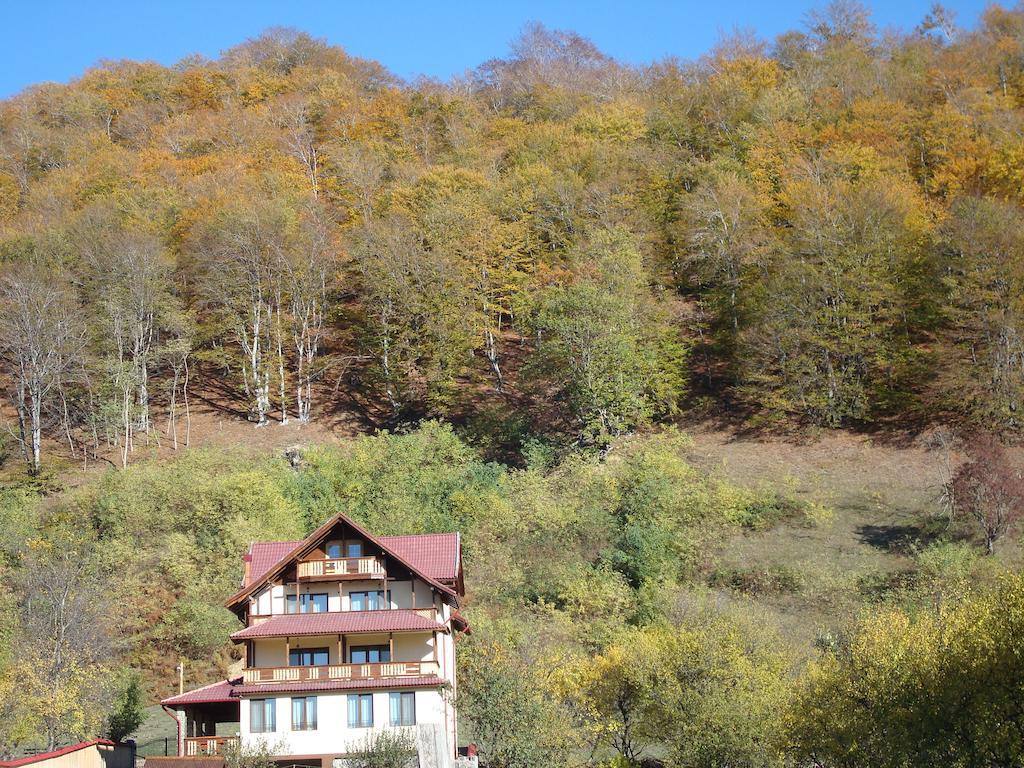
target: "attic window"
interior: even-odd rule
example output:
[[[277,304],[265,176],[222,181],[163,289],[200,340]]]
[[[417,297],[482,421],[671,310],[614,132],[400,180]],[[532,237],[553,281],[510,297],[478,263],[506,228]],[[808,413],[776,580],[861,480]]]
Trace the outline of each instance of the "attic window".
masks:
[[[363,543],[360,539],[352,541],[338,542],[329,542],[326,547],[326,555],[328,559],[355,558],[363,557]]]

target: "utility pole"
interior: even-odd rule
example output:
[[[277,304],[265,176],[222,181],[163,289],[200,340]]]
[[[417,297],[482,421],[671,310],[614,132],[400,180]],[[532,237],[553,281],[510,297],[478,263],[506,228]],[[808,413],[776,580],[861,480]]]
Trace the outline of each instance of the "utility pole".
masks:
[[[183,694],[183,686],[184,666],[183,661],[179,661],[178,665],[176,666],[176,670],[178,674],[178,683],[179,695]]]

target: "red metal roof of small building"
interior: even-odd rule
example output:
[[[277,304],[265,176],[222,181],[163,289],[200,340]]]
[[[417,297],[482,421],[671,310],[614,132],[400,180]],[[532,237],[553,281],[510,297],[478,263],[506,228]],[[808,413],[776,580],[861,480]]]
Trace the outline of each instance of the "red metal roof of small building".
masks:
[[[95,746],[100,746],[111,747],[115,746],[115,742],[105,739],[96,739],[89,741],[68,746],[51,751],[35,754],[12,760],[0,761],[0,765],[4,768],[14,768],[54,758],[90,747]]]
[[[233,640],[242,640],[255,638],[344,633],[369,633],[399,631],[445,631],[445,626],[408,609],[389,609],[391,610],[354,611],[277,615],[262,622],[242,629],[230,635]]]
[[[378,540],[428,577],[440,580],[453,580],[457,578],[459,565],[459,533],[432,533],[428,534],[377,537]],[[256,582],[301,544],[303,540],[289,541],[255,542],[251,545],[251,555],[250,576],[244,587]]]
[[[431,687],[439,687],[445,684],[444,680],[436,676],[423,676],[421,677],[395,678],[384,678],[353,680],[319,681],[303,681],[287,683],[242,685],[235,689],[237,695],[256,694],[266,694],[272,692],[293,692],[347,690],[392,689]]]
[[[238,697],[231,695],[241,681],[241,677],[233,680],[225,680],[185,692],[180,695],[171,697],[162,701],[161,704],[165,706],[178,706],[190,704],[217,703],[236,702]]]

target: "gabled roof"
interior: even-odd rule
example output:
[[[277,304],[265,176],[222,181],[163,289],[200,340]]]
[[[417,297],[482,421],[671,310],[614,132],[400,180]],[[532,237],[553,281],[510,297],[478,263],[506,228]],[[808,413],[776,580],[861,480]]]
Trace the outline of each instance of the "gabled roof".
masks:
[[[396,536],[382,536],[377,539],[402,557],[422,573],[439,581],[454,581],[458,578],[460,562],[460,538],[458,533],[432,533],[427,534]],[[259,580],[304,541],[290,541],[256,542],[251,545],[249,579],[243,586],[247,586]]]
[[[233,608],[281,572],[293,561],[299,558],[325,540],[334,526],[340,522],[349,526],[357,535],[380,548],[385,554],[397,561],[439,592],[456,598],[457,594],[453,589],[443,584],[411,563],[404,557],[392,549],[383,538],[374,536],[342,513],[337,513],[283,556],[257,579],[250,578],[250,582],[225,602],[226,607]]]
[[[231,639],[236,640],[297,635],[351,633],[370,633],[400,631],[446,631],[446,626],[423,616],[410,609],[388,609],[371,611],[354,611],[276,615],[259,623],[244,628],[232,634]]]

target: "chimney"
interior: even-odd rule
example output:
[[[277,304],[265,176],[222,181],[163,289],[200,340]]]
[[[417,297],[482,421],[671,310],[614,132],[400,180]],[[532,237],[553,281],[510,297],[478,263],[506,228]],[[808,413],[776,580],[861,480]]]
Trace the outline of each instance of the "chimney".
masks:
[[[251,552],[248,552],[243,555],[244,570],[243,583],[243,587],[248,586],[251,578],[251,568],[252,556]]]

